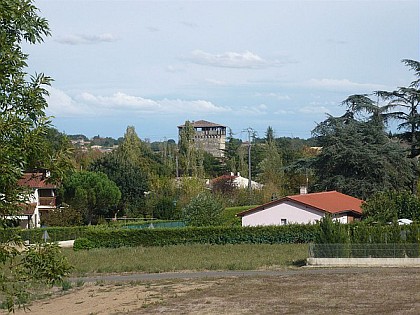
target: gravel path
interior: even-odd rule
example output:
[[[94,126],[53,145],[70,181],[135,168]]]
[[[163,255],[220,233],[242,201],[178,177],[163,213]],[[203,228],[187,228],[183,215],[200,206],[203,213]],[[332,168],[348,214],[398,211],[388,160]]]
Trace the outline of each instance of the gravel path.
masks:
[[[258,276],[285,276],[294,275],[317,274],[347,274],[370,273],[383,271],[383,268],[374,267],[363,267],[333,268],[305,267],[297,269],[265,270],[249,270],[227,271],[204,271],[155,273],[138,273],[116,274],[108,274],[80,277],[72,277],[67,280],[73,282],[82,281],[86,283],[105,282],[118,282],[141,281],[180,279],[192,279],[215,278],[241,277]],[[420,269],[413,268],[417,273]],[[387,270],[391,270],[394,268],[387,268]]]

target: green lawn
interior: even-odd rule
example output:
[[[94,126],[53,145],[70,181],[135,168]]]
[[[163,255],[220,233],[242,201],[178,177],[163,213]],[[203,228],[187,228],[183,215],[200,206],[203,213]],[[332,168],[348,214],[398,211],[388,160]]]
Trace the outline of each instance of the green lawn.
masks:
[[[164,272],[188,270],[247,270],[298,265],[308,257],[308,244],[239,244],[237,245],[180,245],[160,247],[128,247],[112,249],[94,249],[86,251],[74,251],[70,248],[62,251],[75,268],[72,275],[81,275],[99,273],[144,272]]]

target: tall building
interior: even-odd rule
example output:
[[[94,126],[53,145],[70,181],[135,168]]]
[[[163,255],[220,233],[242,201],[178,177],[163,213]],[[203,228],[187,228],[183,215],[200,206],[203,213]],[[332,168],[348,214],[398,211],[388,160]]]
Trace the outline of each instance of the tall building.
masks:
[[[196,147],[200,148],[216,157],[223,157],[225,148],[226,136],[226,126],[215,123],[210,122],[203,120],[193,121],[192,120],[191,124],[195,130],[194,141]],[[179,135],[184,127],[185,129],[185,124],[178,126]]]

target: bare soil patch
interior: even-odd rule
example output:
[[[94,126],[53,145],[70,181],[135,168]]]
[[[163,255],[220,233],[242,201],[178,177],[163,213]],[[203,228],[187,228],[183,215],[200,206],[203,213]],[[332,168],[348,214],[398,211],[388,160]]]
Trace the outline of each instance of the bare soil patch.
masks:
[[[78,288],[64,294],[57,294],[49,299],[33,302],[30,314],[174,314],[420,314],[420,269],[412,268],[352,268],[332,273],[330,268],[324,271],[287,273],[278,275],[237,277],[161,280],[124,283],[85,284],[82,288]],[[15,314],[25,314],[21,310]]]

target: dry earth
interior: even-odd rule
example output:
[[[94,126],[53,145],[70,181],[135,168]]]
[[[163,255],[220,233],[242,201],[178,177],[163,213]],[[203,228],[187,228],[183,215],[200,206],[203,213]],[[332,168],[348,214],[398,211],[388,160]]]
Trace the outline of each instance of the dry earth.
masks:
[[[34,302],[30,307],[30,315],[47,314],[220,314],[420,314],[420,268],[345,268],[308,271],[303,268],[295,272],[281,271],[277,274],[253,276],[233,276],[210,278],[152,280],[118,283],[85,283],[82,287],[73,289],[64,293],[57,292],[51,298]],[[26,314],[22,309],[15,314]]]

